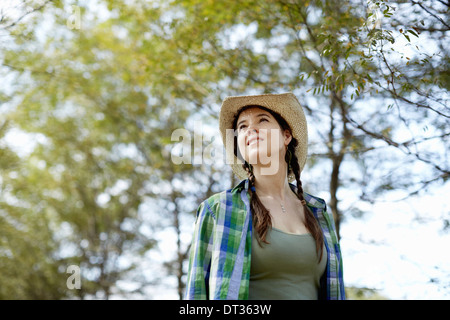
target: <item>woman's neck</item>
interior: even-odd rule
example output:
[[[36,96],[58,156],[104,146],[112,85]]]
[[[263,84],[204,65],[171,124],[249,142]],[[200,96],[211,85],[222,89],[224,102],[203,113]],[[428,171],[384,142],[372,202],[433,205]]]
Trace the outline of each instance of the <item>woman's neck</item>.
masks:
[[[255,189],[259,197],[260,196],[272,198],[284,202],[286,199],[292,192],[291,188],[290,188],[286,172],[288,171],[285,164],[280,163],[280,167],[278,171],[274,174],[269,175],[265,174],[261,167],[254,165],[253,168],[253,173],[255,177]]]

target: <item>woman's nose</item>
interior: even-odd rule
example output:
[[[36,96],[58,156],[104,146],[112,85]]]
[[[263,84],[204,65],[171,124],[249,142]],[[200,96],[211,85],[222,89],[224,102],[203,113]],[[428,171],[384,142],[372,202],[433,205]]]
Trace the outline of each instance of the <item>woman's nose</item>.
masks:
[[[258,133],[259,130],[257,126],[252,124],[250,124],[247,129],[247,135],[251,135],[254,132]]]
[[[258,132],[259,128],[258,126],[259,126],[257,121],[252,121],[249,123],[248,130],[249,131],[253,132],[254,131]]]

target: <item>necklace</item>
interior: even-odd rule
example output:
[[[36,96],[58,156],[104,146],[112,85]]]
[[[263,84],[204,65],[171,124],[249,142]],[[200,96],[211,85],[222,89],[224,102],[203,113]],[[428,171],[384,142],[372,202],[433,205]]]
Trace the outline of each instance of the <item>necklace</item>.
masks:
[[[284,206],[283,207],[283,203],[280,202],[280,205],[283,213],[286,213],[286,210]],[[253,186],[252,185],[251,189],[254,193],[255,191],[255,187]],[[303,199],[302,203],[303,205],[305,201]]]

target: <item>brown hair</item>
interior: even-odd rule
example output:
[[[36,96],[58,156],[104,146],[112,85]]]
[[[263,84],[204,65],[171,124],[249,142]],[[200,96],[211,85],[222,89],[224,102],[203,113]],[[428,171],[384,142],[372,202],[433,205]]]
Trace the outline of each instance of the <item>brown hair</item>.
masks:
[[[302,202],[304,208],[305,218],[305,225],[307,229],[312,235],[315,240],[316,247],[316,251],[319,257],[319,262],[321,261],[324,241],[323,234],[318,222],[304,200],[302,184],[300,177],[300,168],[297,157],[295,154],[295,149],[299,142],[292,136],[291,142],[289,143],[285,158],[288,165],[288,170],[287,175],[294,174],[297,185],[297,196]],[[248,174],[249,180],[249,189],[251,200],[250,204],[252,214],[253,224],[258,236],[257,239],[261,247],[261,242],[268,243],[266,239],[267,233],[272,226],[272,221],[270,213],[261,202],[256,192],[253,192],[251,188],[255,183],[255,177],[253,173],[253,169],[251,164],[244,160],[237,146],[237,134],[234,137],[234,152],[237,157],[244,161],[243,167]],[[264,107],[257,105],[249,105],[241,108],[237,112],[233,122],[233,128],[235,131],[237,121],[240,114],[245,110],[254,107],[262,109],[270,113],[276,119],[282,130],[288,130],[292,135],[292,131],[288,123],[277,113]]]

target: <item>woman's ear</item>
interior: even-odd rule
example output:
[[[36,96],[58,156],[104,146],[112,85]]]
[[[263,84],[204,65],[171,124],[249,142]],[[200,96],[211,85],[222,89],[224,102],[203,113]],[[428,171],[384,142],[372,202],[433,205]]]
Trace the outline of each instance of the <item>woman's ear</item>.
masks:
[[[289,130],[286,129],[284,132],[284,142],[285,146],[288,146],[292,139],[292,136]]]

